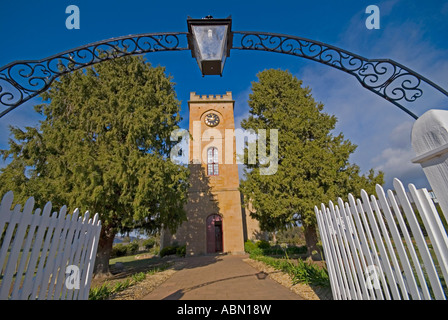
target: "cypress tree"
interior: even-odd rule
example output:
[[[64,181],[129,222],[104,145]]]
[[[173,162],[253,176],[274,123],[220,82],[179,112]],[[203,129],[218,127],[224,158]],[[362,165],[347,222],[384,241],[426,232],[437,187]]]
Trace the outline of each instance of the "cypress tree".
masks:
[[[341,134],[336,135],[332,133],[337,121],[336,117],[323,112],[323,104],[316,102],[312,96],[310,87],[302,87],[302,82],[287,71],[270,69],[259,73],[257,82],[252,82],[252,91],[249,97],[250,115],[240,123],[243,129],[250,130],[267,129],[267,154],[270,155],[269,129],[278,129],[278,170],[272,175],[262,175],[259,170],[267,165],[257,157],[256,164],[247,164],[245,171],[245,178],[240,185],[240,189],[246,200],[251,201],[255,211],[250,214],[260,222],[260,227],[266,231],[274,231],[283,229],[288,225],[298,222],[304,226],[305,237],[309,253],[318,251],[317,223],[313,208],[320,203],[347,197],[348,193],[358,194],[362,188],[373,194],[376,183],[383,184],[383,172],[376,173],[371,169],[368,175],[361,175],[359,166],[349,162],[349,157],[357,147]],[[248,155],[248,148],[246,147],[246,162]]]
[[[78,207],[82,213],[88,210],[93,214],[98,212],[102,225],[95,270],[96,275],[109,274],[109,259],[114,237],[119,232],[128,232],[134,229],[157,230],[164,226],[175,230],[186,217],[183,207],[188,185],[188,169],[175,164],[168,159],[171,148],[175,142],[170,141],[170,132],[178,127],[180,103],[177,99],[171,77],[167,76],[163,67],[153,67],[141,57],[129,56],[108,61],[66,75],[54,82],[49,90],[41,95],[45,103],[34,108],[46,118],[35,128],[28,127],[23,130],[16,127],[11,127],[10,149],[2,151],[3,159],[12,158],[11,163],[0,171],[0,193],[13,190],[19,202],[23,202],[30,196],[34,196],[40,206],[51,199],[54,207],[66,205],[72,210]]]

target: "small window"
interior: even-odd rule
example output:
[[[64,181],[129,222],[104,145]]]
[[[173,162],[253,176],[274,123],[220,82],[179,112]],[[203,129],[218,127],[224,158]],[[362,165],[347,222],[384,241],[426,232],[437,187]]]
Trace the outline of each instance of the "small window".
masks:
[[[217,148],[213,147],[212,147],[207,150],[207,159],[208,175],[217,175],[219,174],[218,165],[218,152]]]

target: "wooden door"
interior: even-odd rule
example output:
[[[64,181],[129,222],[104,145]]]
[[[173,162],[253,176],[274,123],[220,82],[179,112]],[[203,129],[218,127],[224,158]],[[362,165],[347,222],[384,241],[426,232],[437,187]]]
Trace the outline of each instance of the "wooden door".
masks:
[[[207,253],[214,253],[223,251],[223,240],[222,223],[222,219],[219,215],[213,214],[215,215],[210,215],[207,219],[206,223],[207,229]]]

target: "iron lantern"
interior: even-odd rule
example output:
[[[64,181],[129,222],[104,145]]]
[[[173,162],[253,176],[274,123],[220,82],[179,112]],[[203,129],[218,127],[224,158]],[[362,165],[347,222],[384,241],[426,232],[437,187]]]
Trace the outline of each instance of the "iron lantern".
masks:
[[[206,75],[218,75],[222,76],[223,67],[226,59],[230,54],[230,50],[232,46],[231,17],[224,19],[215,19],[210,16],[208,16],[202,19],[193,19],[189,17],[187,20],[188,28],[188,46],[192,53],[192,57],[196,58],[198,64],[203,76]]]

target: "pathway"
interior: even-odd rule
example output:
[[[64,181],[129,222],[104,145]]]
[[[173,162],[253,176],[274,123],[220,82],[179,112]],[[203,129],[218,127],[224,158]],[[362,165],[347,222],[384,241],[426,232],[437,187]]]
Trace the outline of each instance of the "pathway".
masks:
[[[249,255],[218,255],[214,256],[203,256],[186,258],[186,265],[148,295],[143,298],[143,300],[304,300],[301,297],[268,277],[263,273],[255,269],[243,261]]]

